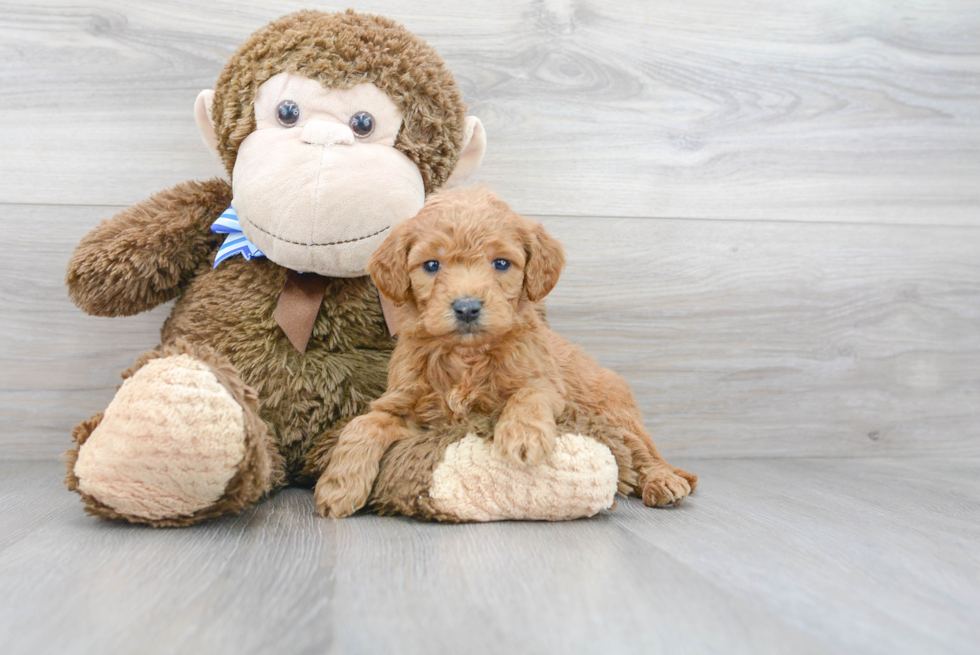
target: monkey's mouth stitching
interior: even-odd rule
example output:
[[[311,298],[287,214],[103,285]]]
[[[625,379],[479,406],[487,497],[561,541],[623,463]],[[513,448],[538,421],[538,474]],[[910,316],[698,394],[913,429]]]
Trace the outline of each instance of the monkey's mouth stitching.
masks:
[[[316,243],[310,243],[295,241],[281,237],[255,224],[243,216],[239,216],[240,221],[244,221],[257,230],[274,238],[280,241],[296,245],[311,246],[327,246],[347,244],[364,240],[371,238],[391,229],[391,226],[388,226],[368,235],[334,242]]]

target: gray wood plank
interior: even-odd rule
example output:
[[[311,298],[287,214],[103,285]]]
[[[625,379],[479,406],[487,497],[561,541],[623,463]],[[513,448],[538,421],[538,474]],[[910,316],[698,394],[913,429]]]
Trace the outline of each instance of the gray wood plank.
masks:
[[[676,510],[651,510],[630,499],[596,519],[556,524],[513,523],[449,526],[363,515],[333,523],[316,517],[308,490],[287,490],[244,515],[189,529],[159,530],[110,524],[82,515],[80,505],[60,487],[61,472],[54,463],[0,463],[0,534],[17,536],[0,541],[0,637],[5,653],[268,652],[530,653],[534,652],[607,653],[715,652],[738,653],[971,653],[980,636],[974,617],[980,609],[980,567],[975,556],[980,505],[978,460],[911,462],[892,460],[682,460],[703,477],[698,493]]]
[[[38,490],[43,499],[53,487],[57,492],[58,519],[49,520],[42,530],[35,528],[0,550],[4,594],[0,600],[0,641],[8,653],[96,652],[101,653],[270,652],[287,637],[290,652],[306,652],[314,644],[330,644],[332,630],[328,605],[332,599],[329,557],[332,541],[324,542],[322,528],[326,527],[311,509],[309,493],[294,489],[244,516],[230,518],[194,531],[143,530],[126,525],[107,524],[83,515],[79,503],[60,484],[61,471],[45,465],[43,474],[32,471],[32,485],[19,475],[25,489]],[[64,555],[51,560],[41,552],[52,547]]]
[[[63,281],[66,263],[79,239],[102,219],[112,215],[118,208],[96,207],[25,206],[18,208],[7,206],[0,219],[10,233],[6,256],[0,264],[0,329],[6,337],[0,342],[0,413],[5,425],[0,441],[0,457],[24,458],[59,455],[69,445],[71,427],[107,405],[120,381],[120,375],[143,352],[159,343],[159,329],[169,310],[168,304],[140,316],[120,319],[88,317],[70,303]]]
[[[360,2],[359,9],[390,14],[436,45],[456,73],[474,113],[485,122],[491,143],[480,179],[501,191],[523,212],[539,215],[645,216],[977,225],[980,196],[980,41],[980,5],[966,0],[943,0],[926,4],[825,0],[795,3],[766,0],[743,6],[717,0],[651,5],[640,0],[463,3],[447,0]],[[0,15],[3,55],[0,59],[0,203],[129,204],[173,183],[221,172],[196,135],[191,109],[197,91],[212,85],[225,57],[252,31],[276,16],[309,3],[241,1],[134,3],[106,0],[71,3],[49,0],[27,4],[5,1]]]
[[[919,463],[891,460],[793,460],[718,461],[690,463],[703,483],[681,526],[666,527],[662,517],[631,502],[624,507],[623,526],[646,543],[664,550],[724,588],[750,599],[762,599],[765,607],[813,637],[837,643],[841,649],[854,652],[974,652],[980,636],[975,619],[980,608],[980,560],[975,556],[980,537],[980,490],[977,461]]]
[[[667,451],[693,456],[840,455],[977,456],[980,450],[980,230],[972,229],[705,221],[573,219],[549,218],[543,222],[567,247],[570,262],[548,304],[554,327],[631,381],[651,432]]]
[[[0,463],[0,532],[0,551],[25,539],[54,520],[61,521],[72,520],[80,508],[74,503],[66,502],[66,490],[59,480],[64,477],[64,468],[52,461],[24,460],[24,461]]]
[[[668,455],[711,456],[820,455],[961,457],[980,455],[980,230],[971,228],[551,217],[543,222],[567,247],[570,264],[548,304],[553,326],[626,377],[633,385],[651,431]],[[87,318],[69,303],[62,285],[63,267],[78,239],[112,208],[13,206],[6,210],[7,251],[0,265],[0,367],[0,409],[8,427],[0,436],[0,458],[54,456],[66,448],[71,426],[106,406],[123,371],[141,351],[154,347],[167,307],[128,320]]]

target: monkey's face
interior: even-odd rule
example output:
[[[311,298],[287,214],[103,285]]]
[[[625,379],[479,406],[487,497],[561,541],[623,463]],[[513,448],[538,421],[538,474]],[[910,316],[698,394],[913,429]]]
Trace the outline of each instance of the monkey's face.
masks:
[[[393,147],[402,124],[402,114],[393,101],[373,84],[363,83],[348,89],[325,89],[316,80],[282,72],[260,85],[254,105],[256,129],[242,141],[233,170],[233,204],[246,237],[276,264],[295,270],[337,277],[364,276],[369,257],[396,223],[414,216],[425,203],[423,179],[414,163]]]

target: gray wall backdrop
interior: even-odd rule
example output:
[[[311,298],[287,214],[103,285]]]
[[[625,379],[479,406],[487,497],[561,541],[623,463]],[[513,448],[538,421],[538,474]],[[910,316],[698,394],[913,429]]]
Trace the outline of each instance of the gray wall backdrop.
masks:
[[[477,180],[494,188],[517,210],[541,221],[568,246],[568,270],[549,302],[553,325],[631,380],[652,431],[668,456],[978,456],[980,450],[980,3],[969,0],[882,1],[688,0],[681,2],[371,0],[356,7],[396,17],[440,49],[488,132],[489,150]],[[344,8],[315,2],[133,2],[0,2],[0,307],[0,459],[51,458],[67,447],[71,426],[107,405],[122,370],[154,344],[168,307],[129,319],[91,319],[72,306],[61,283],[65,264],[76,242],[101,219],[175,182],[223,174],[197,135],[191,109],[198,90],[211,87],[225,59],[248,34],[273,18],[301,7]]]

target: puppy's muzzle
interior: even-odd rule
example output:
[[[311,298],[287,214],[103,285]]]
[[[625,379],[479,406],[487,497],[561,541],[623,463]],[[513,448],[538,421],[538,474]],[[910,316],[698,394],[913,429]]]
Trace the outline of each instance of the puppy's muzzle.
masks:
[[[483,306],[482,301],[476,298],[468,297],[454,300],[451,306],[455,315],[456,320],[463,325],[471,325],[479,319]]]

